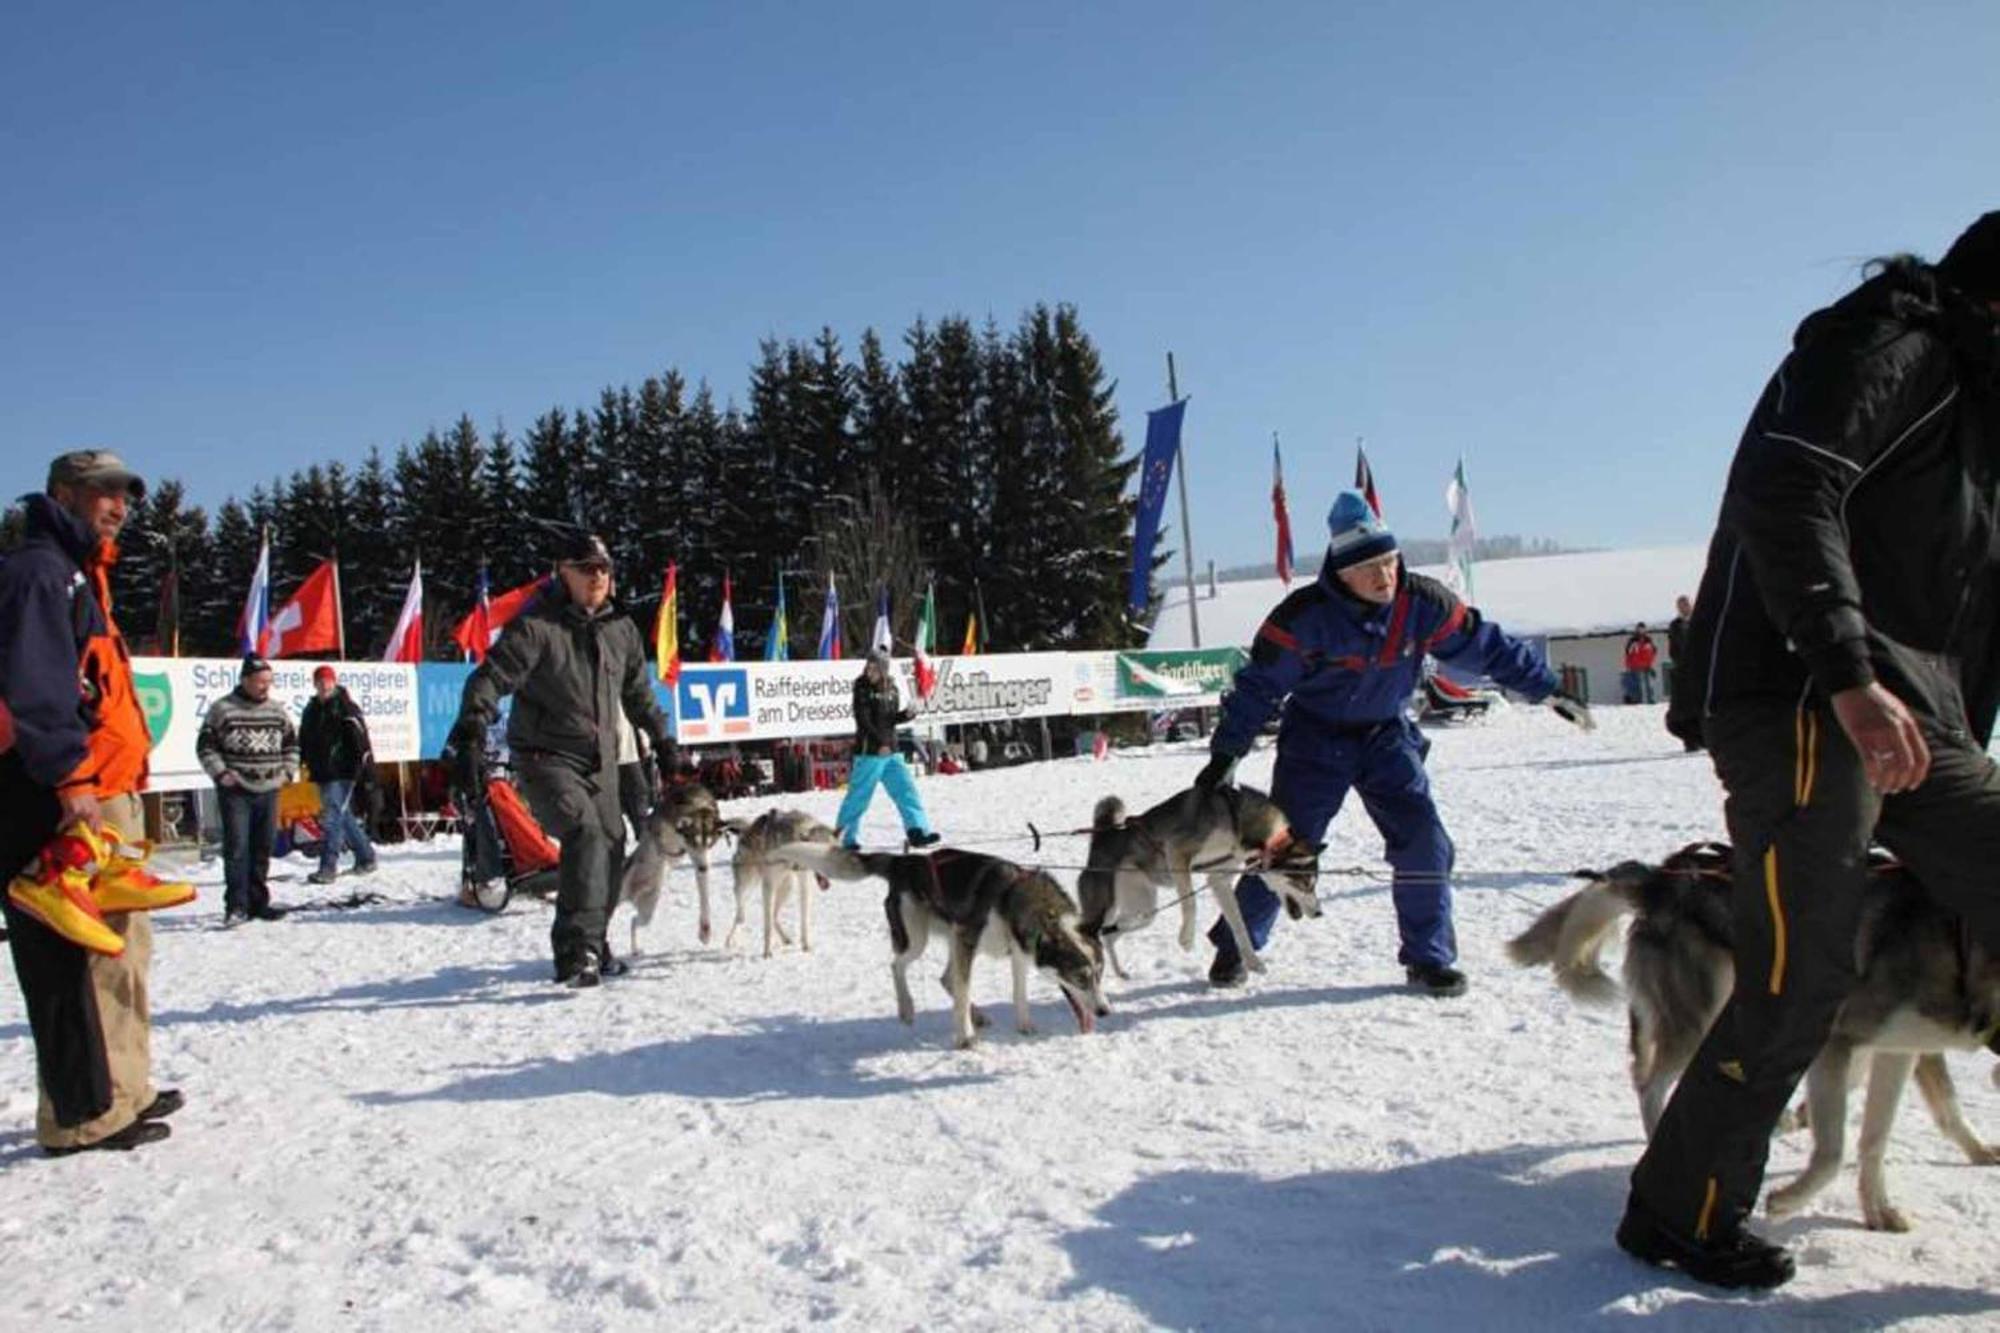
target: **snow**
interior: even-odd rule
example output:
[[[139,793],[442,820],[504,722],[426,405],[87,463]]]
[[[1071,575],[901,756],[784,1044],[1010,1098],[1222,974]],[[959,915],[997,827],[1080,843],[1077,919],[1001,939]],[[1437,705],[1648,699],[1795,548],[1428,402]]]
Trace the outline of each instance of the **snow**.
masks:
[[[895,1022],[878,887],[839,884],[818,900],[816,952],[762,958],[725,952],[695,944],[692,880],[678,871],[633,975],[582,994],[549,984],[545,906],[525,901],[492,918],[450,905],[457,851],[449,842],[384,849],[380,905],[219,932],[217,867],[200,871],[201,903],[159,919],[153,1052],[160,1080],[189,1094],[169,1141],[131,1154],[46,1159],[32,1146],[32,1053],[15,988],[0,998],[0,1236],[12,1277],[0,1326],[23,1329],[1145,1328],[1535,1329],[1592,1321],[1657,1330],[1992,1326],[2000,1307],[2000,1173],[1970,1167],[1908,1106],[1888,1152],[1892,1192],[1917,1223],[1907,1236],[1861,1230],[1851,1164],[1804,1216],[1770,1229],[1800,1255],[1797,1280],[1769,1297],[1723,1297],[1627,1260],[1609,1243],[1640,1137],[1619,1012],[1584,1010],[1503,957],[1502,943],[1566,890],[1564,871],[1664,852],[1719,831],[1716,787],[1705,759],[1682,756],[1652,707],[1611,710],[1593,736],[1575,733],[1544,710],[1521,708],[1437,737],[1430,765],[1461,856],[1458,926],[1472,993],[1437,1002],[1401,990],[1391,907],[1377,877],[1330,877],[1324,919],[1283,924],[1246,991],[1212,993],[1164,920],[1125,941],[1116,1013],[1083,1038],[1048,981],[1033,983],[1040,1036],[1010,1030],[1005,966],[983,959],[973,982],[997,1025],[975,1051],[950,1050],[945,996],[926,978],[913,1030]],[[1189,781],[1201,755],[1183,746],[922,781],[932,812],[950,840],[1028,855],[1021,824],[1073,829],[1107,791],[1141,807]],[[1990,1058],[1951,1057],[1971,1122],[2000,1132]],[[1379,868],[1380,842],[1355,807],[1337,820],[1327,866]],[[297,860],[282,864],[281,903],[316,896]],[[1800,1136],[1775,1145],[1772,1179],[1796,1172],[1807,1147]],[[886,843],[897,831],[885,801],[866,831]],[[1073,837],[1044,852],[1060,866],[1081,858]],[[830,818],[836,793],[792,799]],[[1269,776],[1261,751],[1243,777]]]
[[[1485,616],[1517,636],[1573,636],[1628,632],[1639,622],[1661,629],[1673,616],[1676,596],[1694,596],[1706,560],[1705,546],[1677,546],[1567,554],[1481,562],[1474,568],[1475,603]],[[1271,578],[1218,584],[1214,598],[1207,595],[1207,584],[1197,581],[1197,609],[1203,645],[1249,645],[1265,616],[1289,591],[1281,581]],[[1165,587],[1148,648],[1185,650],[1190,644],[1185,583]],[[1442,579],[1445,566],[1419,566],[1419,572]]]

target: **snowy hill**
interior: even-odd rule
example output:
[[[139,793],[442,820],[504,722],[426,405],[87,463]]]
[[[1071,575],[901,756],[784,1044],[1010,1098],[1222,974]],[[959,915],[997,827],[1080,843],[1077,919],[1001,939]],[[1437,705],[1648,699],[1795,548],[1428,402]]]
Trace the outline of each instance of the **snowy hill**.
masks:
[[[1488,617],[1519,636],[1568,636],[1629,631],[1639,621],[1661,628],[1673,616],[1675,596],[1695,594],[1707,552],[1702,545],[1614,551],[1576,553],[1486,562],[1475,566],[1475,602]],[[1265,616],[1289,591],[1281,581],[1272,578],[1217,585],[1217,596],[1208,598],[1206,584],[1197,582],[1197,609],[1204,646],[1248,645]],[[1148,648],[1181,649],[1190,646],[1185,584],[1165,588]],[[1424,566],[1418,571],[1442,578],[1443,566]]]
[[[925,976],[914,1030],[895,1022],[879,889],[844,884],[818,897],[818,949],[767,960],[696,945],[690,878],[676,876],[634,974],[589,993],[559,991],[548,982],[546,907],[523,901],[495,919],[450,905],[457,851],[448,843],[384,849],[380,905],[219,932],[218,868],[201,871],[202,902],[160,918],[153,1001],[157,1073],[189,1094],[170,1141],[129,1154],[46,1160],[32,1146],[33,1063],[17,990],[0,987],[0,1228],[11,1279],[0,1327],[16,1329],[1088,1329],[1639,1329],[1992,1328],[2000,1317],[2000,1171],[1969,1167],[1911,1104],[1889,1150],[1891,1186],[1918,1229],[1894,1236],[1860,1229],[1852,1165],[1804,1217],[1773,1229],[1799,1252],[1799,1278],[1768,1298],[1723,1298],[1629,1261],[1609,1243],[1640,1138],[1620,1012],[1584,1010],[1503,958],[1502,943],[1566,891],[1568,869],[1664,852],[1719,831],[1717,788],[1704,759],[1682,757],[1651,707],[1616,710],[1584,737],[1539,708],[1436,735],[1431,767],[1465,872],[1457,901],[1470,996],[1437,1002],[1403,992],[1377,837],[1353,807],[1335,825],[1327,878],[1323,920],[1280,924],[1265,975],[1226,995],[1204,986],[1205,952],[1180,954],[1165,921],[1126,940],[1115,1014],[1086,1039],[1048,982],[1033,982],[1040,1036],[1007,1026],[1005,966],[982,960],[973,984],[1000,1024],[976,1051],[949,1050],[946,998]],[[923,781],[947,839],[1027,856],[1021,825],[1074,829],[1107,791],[1143,807],[1186,784],[1202,757],[1182,747]],[[2000,1137],[1990,1058],[1951,1058],[1972,1124]],[[1773,1180],[1799,1169],[1807,1144],[1797,1135],[1775,1146]],[[318,896],[289,861],[279,902]],[[1084,852],[1073,836],[1044,853],[1065,868]],[[866,833],[884,842],[897,831],[885,804]],[[1245,780],[1268,780],[1269,752],[1246,760]],[[795,800],[830,818],[836,792]]]

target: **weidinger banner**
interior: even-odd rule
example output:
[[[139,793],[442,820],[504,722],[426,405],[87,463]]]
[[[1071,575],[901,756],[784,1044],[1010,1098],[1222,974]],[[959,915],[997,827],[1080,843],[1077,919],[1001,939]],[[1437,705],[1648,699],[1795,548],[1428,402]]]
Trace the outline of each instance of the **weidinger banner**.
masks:
[[[196,757],[196,737],[212,702],[235,689],[240,675],[240,660],[137,657],[132,659],[135,686],[153,740],[148,791],[186,790],[210,784]],[[420,758],[417,670],[410,665],[327,661],[367,720],[377,762],[398,762]],[[300,659],[273,662],[273,697],[289,707],[295,722],[313,693],[312,674],[321,661]]]
[[[673,700],[677,740],[688,745],[849,734],[853,731],[852,689],[863,668],[858,660],[831,661],[684,663]],[[895,668],[905,707],[914,709],[916,724],[951,724],[1061,715],[1072,713],[1070,653],[1026,653],[933,658],[939,681],[929,700],[918,698],[912,660],[897,660]]]

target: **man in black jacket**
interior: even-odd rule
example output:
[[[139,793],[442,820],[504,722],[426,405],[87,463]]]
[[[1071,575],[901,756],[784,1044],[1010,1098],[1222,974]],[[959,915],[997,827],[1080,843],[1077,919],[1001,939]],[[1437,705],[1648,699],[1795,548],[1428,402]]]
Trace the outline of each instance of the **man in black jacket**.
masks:
[[[321,798],[323,840],[319,868],[307,878],[315,884],[329,884],[336,880],[341,852],[350,846],[354,853],[356,874],[369,874],[376,868],[376,853],[365,829],[365,817],[356,817],[354,802],[366,802],[365,790],[373,775],[372,745],[364,716],[329,665],[322,664],[313,673],[315,696],[305,705],[299,726],[300,757]]]
[[[612,565],[606,545],[595,535],[579,534],[565,543],[555,563],[557,579],[509,624],[482,664],[467,680],[450,745],[457,754],[479,754],[485,728],[497,717],[500,698],[514,696],[506,730],[516,779],[536,819],[561,845],[558,899],[551,935],[557,981],[575,987],[596,986],[601,975],[620,975],[627,967],[608,951],[606,929],[623,863],[625,835],[619,796],[617,715],[622,714],[652,740],[655,760],[671,773],[678,755],[665,717],[656,703],[640,631],[611,601]]]
[[[1736,989],[1674,1095],[1636,1171],[1617,1241],[1634,1255],[1725,1287],[1774,1287],[1793,1275],[1791,1256],[1743,1229],[1760,1189],[1772,1129],[1856,978],[1855,941],[1870,839],[1883,843],[1990,948],[2000,948],[2000,898],[1992,884],[2000,853],[2000,774],[1985,753],[2000,692],[1994,633],[2000,617],[2000,211],[1978,220],[1936,266],[1898,256],[1835,305],[1809,316],[1752,414],[1732,467],[1675,690],[1689,690],[1722,781],[1735,857]]]

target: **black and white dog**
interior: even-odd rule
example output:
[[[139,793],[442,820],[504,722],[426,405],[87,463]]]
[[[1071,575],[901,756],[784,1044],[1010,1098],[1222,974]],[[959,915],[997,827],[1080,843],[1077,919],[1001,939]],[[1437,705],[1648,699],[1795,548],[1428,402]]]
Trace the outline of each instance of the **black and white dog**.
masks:
[[[1778,1218],[1796,1213],[1836,1175],[1843,1157],[1848,1090],[1865,1070],[1871,1078],[1860,1142],[1860,1200],[1870,1229],[1907,1231],[1909,1221],[1888,1199],[1882,1157],[1900,1096],[1913,1071],[1938,1128],[1977,1165],[2000,1164],[2000,1151],[1983,1143],[1966,1124],[1941,1052],[1989,1045],[2000,1052],[2000,962],[1966,932],[1957,917],[1938,907],[1902,867],[1877,857],[1855,945],[1861,979],[1839,1011],[1827,1043],[1807,1074],[1806,1116],[1815,1139],[1810,1163],[1798,1178],[1769,1193],[1766,1209]],[[1580,872],[1590,883],[1546,912],[1506,947],[1517,964],[1550,966],[1561,988],[1582,1000],[1609,1002],[1619,992],[1600,967],[1600,953],[1619,921],[1630,913],[1623,970],[1629,1015],[1632,1077],[1649,1137],[1656,1126],[1671,1086],[1688,1066],[1735,984],[1730,849],[1711,843],[1690,845],[1657,866],[1628,860],[1604,872]]]

